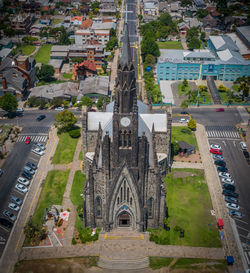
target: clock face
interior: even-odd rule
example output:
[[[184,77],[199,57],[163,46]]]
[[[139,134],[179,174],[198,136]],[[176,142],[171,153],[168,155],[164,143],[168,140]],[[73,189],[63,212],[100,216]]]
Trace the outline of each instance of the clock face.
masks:
[[[130,119],[127,117],[123,117],[120,121],[120,122],[122,126],[126,127],[130,125]]]

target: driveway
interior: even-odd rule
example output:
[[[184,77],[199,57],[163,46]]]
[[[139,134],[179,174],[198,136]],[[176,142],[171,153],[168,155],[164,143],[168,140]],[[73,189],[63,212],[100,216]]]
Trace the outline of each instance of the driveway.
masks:
[[[174,96],[173,95],[172,88],[171,86],[174,81],[162,81],[164,80],[160,81],[160,86],[161,92],[164,97],[163,98],[163,102],[166,103],[170,103],[175,104]]]

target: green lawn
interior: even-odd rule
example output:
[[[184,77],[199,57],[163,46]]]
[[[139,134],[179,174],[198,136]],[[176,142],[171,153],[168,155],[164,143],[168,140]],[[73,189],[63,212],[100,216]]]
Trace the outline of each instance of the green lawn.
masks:
[[[73,74],[71,73],[63,73],[63,78],[68,79],[72,79]]]
[[[54,80],[48,82],[44,81],[39,81],[36,86],[39,86],[53,84],[58,84],[66,82],[67,81],[61,80],[54,79]]]
[[[73,204],[77,207],[82,205],[83,203],[83,197],[82,197],[79,195],[83,193],[83,188],[85,180],[86,180],[86,176],[83,174],[82,174],[81,170],[79,170],[75,172],[74,178],[71,190],[70,197]]]
[[[72,162],[74,155],[76,147],[78,140],[77,138],[71,138],[68,132],[65,132],[59,135],[59,142],[56,150],[52,160],[52,164],[67,164],[71,162]]]
[[[194,131],[188,130],[187,126],[173,126],[172,129],[172,143],[176,141],[184,141],[189,144],[193,146],[195,145],[197,150],[198,150],[198,146]]]
[[[168,219],[168,226],[170,227],[170,231],[163,229],[159,229],[151,230],[150,240],[154,241],[159,244],[180,245],[199,247],[221,247],[221,243],[215,217],[211,215],[210,210],[213,209],[207,185],[205,181],[203,170],[193,169],[172,169],[171,173],[165,178],[167,193],[167,202],[169,218]],[[184,229],[184,238],[179,238],[179,231],[174,231],[177,229]]]
[[[223,103],[227,103],[228,97],[228,93],[227,92],[223,92],[219,91],[219,94],[221,98],[222,102]]]
[[[24,45],[20,47],[19,46],[18,50],[22,50],[23,55],[30,55],[34,52],[36,47],[33,45]]]
[[[160,268],[169,266],[169,265],[173,260],[173,258],[163,257],[149,257],[149,264],[150,268],[154,269],[158,269]]]
[[[50,59],[50,53],[52,45],[50,44],[44,44],[46,45],[42,45],[39,50],[35,56],[35,59],[37,63],[39,63],[48,64],[48,63]]]
[[[45,209],[49,207],[51,205],[61,205],[62,203],[63,197],[67,182],[69,173],[69,170],[65,171],[57,170],[53,170],[48,172],[40,195],[36,209],[34,215],[32,219],[33,223],[39,225],[43,222],[43,218],[45,211]]]
[[[184,85],[182,83],[178,85],[178,92],[179,96],[185,95],[185,93],[189,91],[191,88],[189,84],[186,88],[185,86],[185,90],[183,93],[182,89],[182,85]]]
[[[83,156],[82,149],[79,154],[79,158],[77,159],[82,160],[83,160]]]
[[[64,20],[60,19],[53,19],[52,24],[52,25],[56,25],[62,22]]]
[[[177,41],[168,41],[166,42],[157,42],[158,45],[160,49],[183,49],[181,42]]]

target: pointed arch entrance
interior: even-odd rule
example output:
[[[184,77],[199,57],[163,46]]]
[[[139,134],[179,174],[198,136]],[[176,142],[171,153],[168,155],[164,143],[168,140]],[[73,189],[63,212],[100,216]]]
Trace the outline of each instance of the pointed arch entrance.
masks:
[[[121,227],[130,227],[131,223],[131,218],[129,213],[125,211],[126,212],[122,212],[118,217],[118,226]]]

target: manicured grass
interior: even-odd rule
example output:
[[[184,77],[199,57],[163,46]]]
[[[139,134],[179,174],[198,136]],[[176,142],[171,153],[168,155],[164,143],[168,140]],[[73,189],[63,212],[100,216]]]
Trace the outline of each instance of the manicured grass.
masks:
[[[189,144],[193,146],[195,145],[197,150],[198,150],[198,146],[194,131],[189,130],[188,132],[190,133],[185,133],[186,129],[187,131],[187,126],[173,126],[172,129],[172,143],[176,141],[184,141]]]
[[[167,203],[169,216],[168,221],[169,231],[162,229],[151,230],[150,240],[154,241],[159,244],[180,245],[199,247],[221,247],[221,243],[215,217],[211,215],[210,210],[213,209],[207,185],[205,182],[204,174],[203,170],[193,169],[172,169],[172,171],[165,179],[167,191]],[[178,228],[184,230],[184,238],[179,237],[180,232],[174,230]]]
[[[71,73],[63,73],[63,78],[68,79],[72,79],[73,74]]]
[[[45,209],[49,207],[51,205],[61,205],[62,203],[63,197],[67,182],[69,173],[69,170],[65,171],[57,170],[53,170],[48,172],[40,195],[36,209],[34,215],[32,219],[33,223],[39,225],[43,222],[43,218],[45,211]]]
[[[173,260],[173,258],[163,257],[149,257],[149,259],[150,265],[149,263],[150,268],[154,269],[158,269],[160,268],[169,266],[169,265]]]
[[[33,45],[24,45],[20,47],[17,49],[22,50],[23,55],[31,55],[35,50],[35,46]]]
[[[41,47],[35,56],[35,59],[37,63],[39,63],[48,64],[48,63],[50,59],[50,53],[52,45],[50,44],[45,44],[47,45],[42,45]]]
[[[78,140],[77,138],[71,138],[68,132],[65,132],[59,135],[59,142],[57,146],[57,148],[52,160],[52,164],[67,164],[71,162],[72,162],[74,155],[76,147]]]
[[[177,262],[170,268],[175,269],[181,269],[179,268],[188,269],[196,269],[200,268],[205,269],[214,268],[218,269],[225,270],[227,269],[226,260],[201,259],[197,258],[181,258],[177,260]]]
[[[181,42],[177,41],[168,41],[166,42],[157,42],[158,45],[160,49],[183,49]]]
[[[84,183],[86,179],[86,176],[83,174],[82,174],[81,170],[75,171],[74,178],[71,190],[70,197],[73,204],[77,207],[82,205],[83,203],[83,198],[80,194],[84,193],[83,192]]]
[[[223,103],[227,103],[228,97],[228,93],[226,92],[220,92],[219,90],[219,94],[221,98],[222,102]]]
[[[82,160],[83,160],[83,156],[82,149],[79,154],[79,158],[77,159]]]
[[[185,86],[185,90],[183,93],[182,89],[182,85],[184,85],[182,83],[178,85],[178,92],[179,96],[185,95],[191,88],[189,84],[186,88]]]

